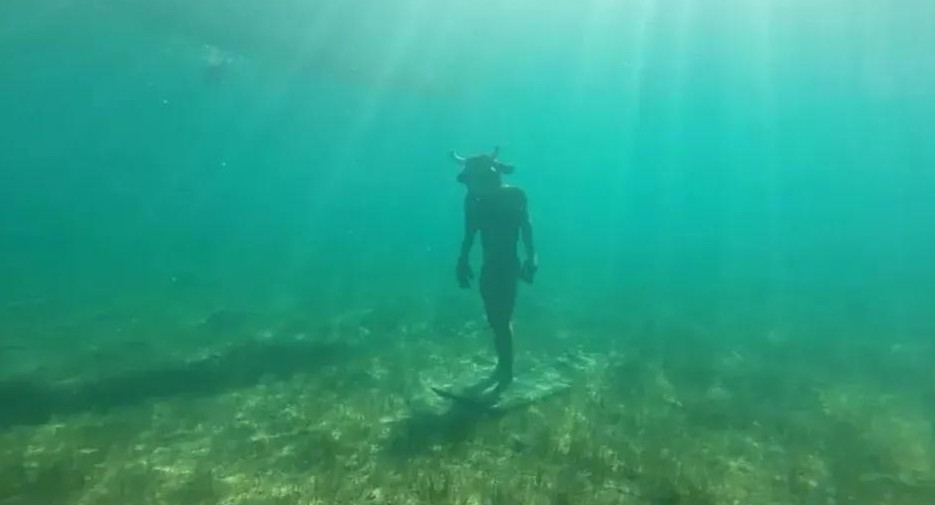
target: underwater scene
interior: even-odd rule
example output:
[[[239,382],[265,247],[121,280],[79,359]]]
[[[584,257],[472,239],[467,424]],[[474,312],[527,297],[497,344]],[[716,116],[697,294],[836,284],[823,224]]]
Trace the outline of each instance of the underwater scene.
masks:
[[[589,505],[933,505],[935,495],[935,3],[921,0],[7,0],[0,4],[0,505]]]

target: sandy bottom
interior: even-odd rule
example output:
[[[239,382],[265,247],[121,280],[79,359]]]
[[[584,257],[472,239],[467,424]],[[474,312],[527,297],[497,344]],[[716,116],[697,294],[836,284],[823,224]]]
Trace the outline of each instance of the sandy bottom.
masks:
[[[120,351],[136,359],[119,360],[103,346],[93,349],[99,366],[89,368],[90,357],[69,353],[82,364],[54,369],[86,371],[66,378],[53,370],[8,369],[0,387],[6,413],[0,416],[0,505],[214,504],[236,505],[384,504],[805,504],[930,505],[935,502],[934,375],[930,370],[931,347],[819,344],[805,334],[729,340],[680,328],[655,328],[651,334],[628,330],[617,336],[572,326],[542,330],[534,324],[518,324],[518,376],[559,377],[566,389],[517,408],[491,412],[461,408],[434,395],[430,388],[492,367],[489,337],[478,321],[457,324],[377,318],[365,311],[319,331],[243,326],[230,315],[203,321],[192,331],[216,336],[147,352]]]

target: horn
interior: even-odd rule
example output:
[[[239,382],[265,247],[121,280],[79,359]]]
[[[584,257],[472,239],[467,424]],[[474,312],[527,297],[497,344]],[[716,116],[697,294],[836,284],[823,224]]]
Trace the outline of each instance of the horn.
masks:
[[[462,165],[465,164],[466,159],[464,157],[459,155],[452,150],[453,151],[449,151],[449,154],[452,160],[457,163]]]

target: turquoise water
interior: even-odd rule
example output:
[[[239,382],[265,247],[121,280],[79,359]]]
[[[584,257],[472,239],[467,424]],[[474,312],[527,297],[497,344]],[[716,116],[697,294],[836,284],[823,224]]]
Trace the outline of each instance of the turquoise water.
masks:
[[[224,428],[228,413],[258,398],[276,398],[269,412],[305,403],[312,418],[341,405],[379,404],[387,396],[412,397],[425,370],[456,374],[466,356],[492,359],[477,293],[458,290],[453,271],[461,237],[463,191],[447,152],[482,153],[499,144],[502,158],[518,167],[507,179],[527,192],[542,269],[534,285],[521,288],[516,317],[517,359],[553,360],[573,351],[604,372],[578,367],[575,395],[542,406],[550,431],[515,463],[516,472],[577,459],[594,465],[588,486],[558,471],[544,474],[551,491],[538,495],[506,474],[498,498],[454,484],[417,503],[490,503],[627,503],[932,503],[935,499],[935,376],[931,370],[935,306],[935,121],[935,4],[919,1],[591,1],[585,2],[374,0],[182,1],[103,0],[89,3],[11,0],[0,6],[0,195],[0,431],[0,504],[93,502],[96,491],[153,483],[143,495],[106,495],[117,503],[359,503],[344,487],[308,488],[309,474],[326,483],[361,474],[380,481],[378,501],[400,503],[421,485],[413,464],[455,479],[459,460],[479,475],[498,474],[481,456],[535,423],[519,414],[467,436],[468,453],[431,454],[339,475],[329,466],[276,467],[299,495],[238,494],[224,476],[181,473],[230,485],[189,499],[160,491],[174,486],[162,474],[114,470],[130,446],[168,447],[181,460],[187,448],[153,434],[147,411],[171,404],[176,418],[212,427],[231,447],[204,457],[215,465],[258,458],[242,433]],[[727,476],[685,479],[675,462],[717,467],[698,448],[666,445],[674,432],[699,435],[693,430],[744,437],[796,457],[750,461],[762,476],[726,488]],[[107,434],[116,425],[138,427],[81,443],[44,438],[53,425],[81,431],[89,423]],[[30,459],[43,444],[101,455],[99,460],[66,463]],[[357,415],[362,433],[337,452],[371,445],[387,409]],[[635,444],[666,461],[647,470],[622,448]],[[361,375],[372,379],[367,400],[341,389]],[[668,435],[637,430],[636,405]],[[596,491],[629,479],[635,492],[609,497]],[[598,447],[615,448],[623,466],[601,463]],[[298,396],[287,385],[303,380],[323,397]],[[590,440],[563,452],[565,436]],[[317,373],[320,361],[336,366],[329,376]],[[584,401],[605,393],[599,408]],[[36,490],[61,489],[50,498]]]

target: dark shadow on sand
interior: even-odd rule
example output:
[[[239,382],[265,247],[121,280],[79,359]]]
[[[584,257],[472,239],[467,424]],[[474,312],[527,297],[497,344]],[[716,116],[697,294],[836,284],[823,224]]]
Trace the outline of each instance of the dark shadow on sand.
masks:
[[[436,394],[450,401],[449,408],[442,412],[431,411],[426,408],[412,411],[409,416],[395,424],[384,447],[384,452],[391,457],[406,459],[426,452],[436,445],[449,446],[456,445],[470,439],[478,425],[483,421],[499,417],[506,412],[492,406],[498,399],[497,395],[480,395],[488,382],[483,379],[454,394],[450,391],[433,388]]]
[[[473,409],[460,404],[453,404],[451,408],[441,413],[423,411],[411,413],[409,417],[398,422],[394,427],[384,447],[385,454],[391,457],[405,459],[429,452],[433,446],[454,446],[469,440],[481,422],[501,416],[503,412]]]
[[[556,395],[537,398],[515,400],[506,405],[498,403],[501,398],[500,393],[486,394],[478,393],[484,389],[484,381],[466,388],[457,394],[441,390],[435,392],[450,402],[450,407],[442,412],[435,412],[424,410],[411,412],[409,417],[396,423],[384,447],[385,454],[391,457],[407,459],[430,451],[433,446],[455,446],[470,439],[478,427],[485,422],[495,422],[508,414],[524,410],[532,405],[546,400]]]
[[[34,425],[46,423],[56,416],[64,416],[85,412],[102,412],[115,408],[142,403],[152,399],[180,396],[207,396],[254,385],[262,379],[282,380],[300,373],[310,373],[327,366],[346,362],[352,356],[352,347],[344,344],[299,342],[279,343],[257,343],[251,342],[208,357],[180,364],[104,378],[92,379],[69,385],[52,385],[26,379],[0,381],[0,428],[22,425]]]

